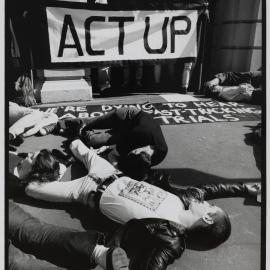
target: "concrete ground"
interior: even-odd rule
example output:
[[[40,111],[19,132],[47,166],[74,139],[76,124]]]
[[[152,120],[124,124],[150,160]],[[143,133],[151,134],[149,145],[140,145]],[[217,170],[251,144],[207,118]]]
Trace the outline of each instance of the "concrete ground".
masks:
[[[164,169],[170,173],[174,184],[181,186],[211,182],[248,182],[261,181],[262,152],[261,145],[253,142],[249,139],[253,127],[257,125],[258,121],[249,121],[245,122],[227,122],[206,124],[168,125],[162,127],[169,149],[166,159],[154,169],[160,170]],[[261,205],[254,200],[242,198],[226,198],[213,201],[228,212],[232,223],[232,233],[228,241],[215,249],[207,251],[186,250],[181,258],[167,268],[170,270],[176,269],[187,270],[261,270]],[[30,199],[16,200],[27,211],[44,221],[50,223],[83,230],[96,227],[96,217],[81,206],[71,206],[42,203]],[[51,135],[43,137],[29,137],[17,150],[24,152],[39,150],[43,148],[54,148],[61,149],[61,145],[64,138]],[[109,104],[132,103],[147,101],[154,102],[160,102],[160,96],[152,94],[113,98],[97,99],[91,104]],[[83,173],[79,164],[74,164],[66,173],[64,177],[73,179]]]

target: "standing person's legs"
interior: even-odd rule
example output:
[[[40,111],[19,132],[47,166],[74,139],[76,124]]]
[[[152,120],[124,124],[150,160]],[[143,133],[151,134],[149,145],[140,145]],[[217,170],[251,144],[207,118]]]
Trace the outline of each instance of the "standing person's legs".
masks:
[[[26,253],[30,253],[38,257],[43,258],[45,255],[48,260],[65,267],[76,267],[76,269],[90,267],[94,266],[95,264],[91,256],[97,244],[103,244],[104,239],[103,235],[95,231],[80,232],[75,230],[48,224],[41,222],[36,218],[27,213],[13,202],[9,202],[9,239],[19,248]]]
[[[15,247],[12,243],[9,243],[8,252],[8,269],[11,270],[63,270],[67,268],[65,268],[59,267],[47,261],[38,259],[34,256],[23,252],[19,249]]]

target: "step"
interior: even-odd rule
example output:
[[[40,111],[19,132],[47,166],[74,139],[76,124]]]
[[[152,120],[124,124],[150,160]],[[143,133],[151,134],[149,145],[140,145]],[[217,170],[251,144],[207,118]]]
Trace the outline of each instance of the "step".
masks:
[[[49,81],[45,81],[41,89],[41,103],[52,103],[58,102],[81,101],[88,101],[92,100],[92,88],[91,84],[84,79],[80,79],[76,80],[61,80]]]

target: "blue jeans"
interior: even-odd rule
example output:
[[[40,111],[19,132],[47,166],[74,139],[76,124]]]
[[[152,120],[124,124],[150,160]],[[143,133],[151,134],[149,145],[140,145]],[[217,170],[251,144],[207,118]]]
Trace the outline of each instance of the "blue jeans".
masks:
[[[26,212],[12,201],[9,201],[9,269],[37,270],[52,269],[88,269],[95,266],[94,262],[91,258],[92,253],[96,245],[104,243],[104,235],[96,231],[86,231],[82,232],[75,230],[48,224],[40,221]]]

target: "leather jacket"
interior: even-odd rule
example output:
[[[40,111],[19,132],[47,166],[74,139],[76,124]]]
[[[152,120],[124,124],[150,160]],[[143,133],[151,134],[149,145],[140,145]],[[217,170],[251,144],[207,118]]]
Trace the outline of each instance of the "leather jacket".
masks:
[[[180,258],[186,247],[186,239],[187,237],[185,228],[181,225],[167,220],[155,218],[146,218],[144,219],[132,219],[120,228],[114,236],[112,242],[110,243],[121,247],[125,249],[130,259],[130,270],[163,270],[176,259]],[[166,190],[176,194],[182,201],[187,209],[191,200],[192,199],[200,200],[224,197],[248,197],[248,192],[245,184],[226,184],[210,184],[184,189],[175,189],[168,185]]]

